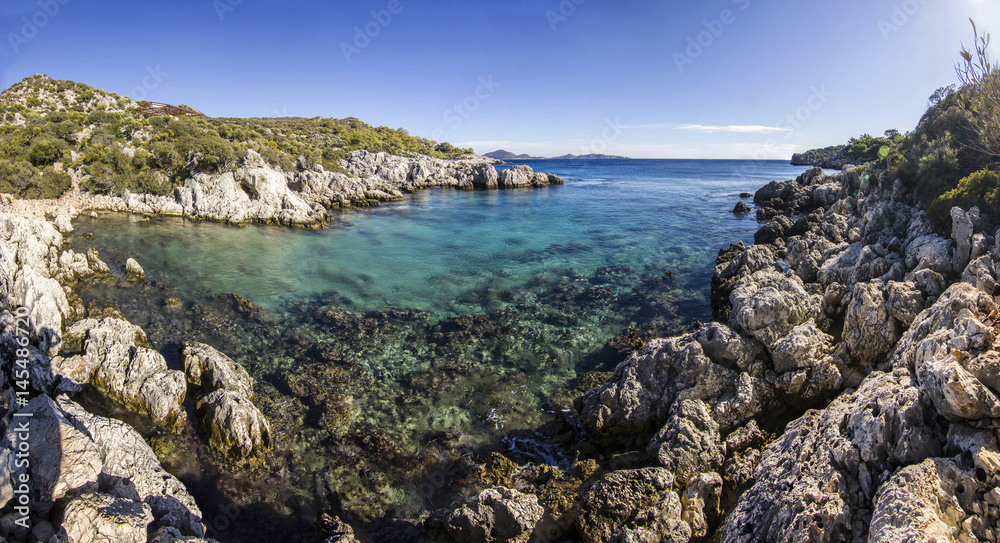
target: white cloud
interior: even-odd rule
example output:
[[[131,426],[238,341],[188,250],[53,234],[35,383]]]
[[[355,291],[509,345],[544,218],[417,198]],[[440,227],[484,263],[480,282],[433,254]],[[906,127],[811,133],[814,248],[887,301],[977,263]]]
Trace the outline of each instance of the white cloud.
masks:
[[[788,132],[792,129],[779,127],[752,125],[737,125],[721,126],[690,124],[685,124],[675,127],[679,130],[685,130],[696,131],[706,133],[761,133],[766,134]]]

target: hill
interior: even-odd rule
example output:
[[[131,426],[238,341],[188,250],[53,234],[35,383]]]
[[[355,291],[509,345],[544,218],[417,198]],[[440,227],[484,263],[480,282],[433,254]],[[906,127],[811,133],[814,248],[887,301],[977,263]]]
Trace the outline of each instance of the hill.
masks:
[[[0,93],[0,191],[26,197],[55,198],[70,188],[74,175],[79,181],[80,189],[99,194],[120,194],[126,191],[167,195],[185,179],[196,173],[219,173],[234,169],[250,149],[260,154],[267,164],[290,172],[306,170],[317,165],[331,171],[345,172],[345,159],[352,151],[363,150],[405,156],[423,155],[441,159],[454,159],[474,152],[408,134],[406,130],[371,126],[356,118],[210,118],[187,105],[175,106],[138,101],[73,81],[56,80],[40,74],[25,79]]]
[[[489,158],[507,161],[514,160],[519,160],[540,159],[544,157],[537,157],[525,154],[520,154],[520,155],[504,150],[498,150],[482,155]]]
[[[540,157],[523,154],[518,155],[506,150],[498,150],[482,155],[487,157],[505,161],[516,160],[522,160],[545,159],[549,157]],[[552,159],[566,160],[579,159],[629,159],[629,157],[611,155],[597,154],[578,155],[569,154],[556,157],[552,157]]]

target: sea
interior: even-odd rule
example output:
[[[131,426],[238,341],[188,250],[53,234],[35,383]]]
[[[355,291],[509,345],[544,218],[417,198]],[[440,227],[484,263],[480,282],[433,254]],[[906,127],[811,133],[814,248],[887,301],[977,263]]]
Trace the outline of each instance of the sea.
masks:
[[[248,478],[207,449],[195,423],[180,437],[163,436],[151,427],[144,432],[166,468],[191,487],[207,517],[241,502],[245,518],[209,535],[223,541],[265,541],[307,530],[305,520],[334,504],[339,512],[366,523],[391,516],[419,516],[466,492],[471,468],[498,451],[516,460],[568,470],[587,451],[572,401],[607,378],[611,370],[646,340],[684,332],[711,319],[710,283],[718,250],[738,241],[751,242],[758,226],[754,214],[734,215],[733,206],[770,181],[793,179],[805,170],[782,161],[609,159],[605,160],[532,160],[520,162],[566,179],[561,186],[495,191],[426,190],[374,207],[337,212],[328,227],[313,230],[259,225],[235,226],[173,218],[151,218],[111,213],[79,216],[67,241],[76,252],[94,248],[112,268],[121,268],[127,258],[135,258],[146,271],[146,282],[96,281],[75,288],[89,316],[121,314],[146,330],[151,344],[178,370],[178,344],[189,339],[211,344],[246,367],[255,380],[256,403],[271,422],[274,451],[269,468]]]

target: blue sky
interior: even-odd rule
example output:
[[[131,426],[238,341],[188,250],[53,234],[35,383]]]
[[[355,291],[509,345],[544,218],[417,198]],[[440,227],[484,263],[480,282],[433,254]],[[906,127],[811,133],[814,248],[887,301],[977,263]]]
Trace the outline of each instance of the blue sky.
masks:
[[[793,151],[837,143],[864,132],[879,134],[887,128],[913,129],[934,89],[955,82],[954,64],[961,42],[971,43],[970,16],[982,27],[1000,34],[1000,3],[993,0],[851,0],[833,3],[777,0],[711,0],[700,2],[609,0],[357,0],[353,1],[179,0],[168,2],[127,2],[103,0],[5,0],[0,9],[0,88],[36,73],[75,80],[136,98],[190,105],[213,116],[356,116],[371,124],[407,128],[411,133],[475,148],[479,153],[505,148],[515,152],[548,155],[600,152],[652,158],[788,158]]]

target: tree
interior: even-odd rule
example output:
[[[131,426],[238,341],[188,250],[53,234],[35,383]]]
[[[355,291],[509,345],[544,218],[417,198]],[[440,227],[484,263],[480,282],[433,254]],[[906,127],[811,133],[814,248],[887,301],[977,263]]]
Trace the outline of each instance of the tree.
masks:
[[[987,50],[990,43],[990,35],[980,36],[974,22],[970,19],[974,33],[974,39],[972,52],[964,47],[960,53],[962,60],[955,67],[961,82],[973,90],[972,105],[974,112],[974,121],[979,137],[968,144],[975,149],[996,159],[1000,159],[1000,69],[990,58]]]

